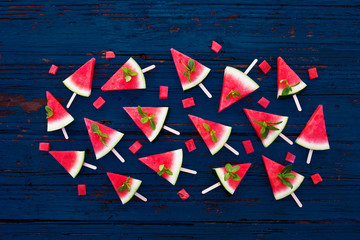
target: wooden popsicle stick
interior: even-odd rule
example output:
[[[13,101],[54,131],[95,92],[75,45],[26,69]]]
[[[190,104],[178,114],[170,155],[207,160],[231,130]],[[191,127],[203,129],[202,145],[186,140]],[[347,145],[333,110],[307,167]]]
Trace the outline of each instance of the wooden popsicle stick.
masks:
[[[284,140],[291,145],[293,145],[293,143],[288,137],[281,133],[278,135]]]
[[[96,166],[85,162],[83,162],[83,166],[84,166],[93,170],[96,170],[98,168]]]
[[[118,159],[123,163],[125,162],[125,160],[114,148],[111,150]]]
[[[191,174],[195,174],[193,175],[197,174],[197,171],[185,168],[181,167],[180,170],[180,171],[185,172]]]
[[[245,71],[245,72],[243,73],[247,75],[255,65],[257,63],[258,59],[254,59],[253,61],[248,67]]]
[[[218,182],[213,185],[209,187],[202,191],[202,194],[205,194],[222,185],[220,184],[222,183]]]
[[[212,98],[212,95],[202,83],[199,83],[199,85],[202,90],[207,96],[208,98]]]
[[[309,151],[307,159],[307,164],[310,164],[311,162],[312,155],[313,153],[313,149],[309,149]]]
[[[180,132],[165,125],[164,124],[163,128],[168,131],[176,135],[180,135]]]
[[[66,106],[66,108],[70,108],[71,105],[75,98],[77,94],[74,92],[71,97],[69,101]]]
[[[155,65],[151,65],[147,67],[141,70],[143,71],[141,72],[145,73],[149,71],[150,71],[156,67]]]
[[[294,200],[301,209],[303,205],[302,204],[295,194],[294,192],[290,194],[292,195],[290,196],[292,196]]]
[[[295,93],[294,95],[292,95],[295,102],[296,106],[299,112],[300,111],[301,113],[302,109],[300,103]]]
[[[69,139],[67,132],[65,128],[62,128],[63,136],[64,134],[65,139]]]
[[[147,198],[137,192],[136,191],[134,195],[140,199],[145,202],[147,202]]]
[[[236,155],[239,155],[239,152],[237,151],[229,145],[228,145],[226,142],[224,146],[229,150]]]

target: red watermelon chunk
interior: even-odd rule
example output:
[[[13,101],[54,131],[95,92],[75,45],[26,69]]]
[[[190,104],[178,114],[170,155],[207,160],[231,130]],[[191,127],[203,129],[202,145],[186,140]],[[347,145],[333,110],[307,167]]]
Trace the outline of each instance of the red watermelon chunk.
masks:
[[[193,139],[191,139],[187,141],[186,140],[185,144],[189,152],[191,152],[195,150],[196,148],[196,146]]]
[[[115,57],[115,53],[112,51],[107,51],[106,54],[106,59],[114,59]]]
[[[309,78],[311,79],[315,79],[318,78],[317,69],[315,68],[312,68],[308,69]]]
[[[268,106],[270,102],[270,101],[263,97],[257,102],[257,103],[262,106],[262,107],[266,109]]]
[[[185,189],[180,190],[178,193],[177,193],[182,200],[184,200],[188,199],[190,195],[187,193]]]
[[[67,171],[73,178],[75,178],[79,172],[83,164],[85,156],[85,151],[49,151],[49,152]]]
[[[254,152],[254,150],[251,140],[245,140],[247,141],[242,141],[242,143],[244,147],[247,154],[249,154]]]
[[[212,41],[212,45],[211,50],[212,50],[217,53],[221,50],[222,46],[218,43],[216,41]]]
[[[127,203],[135,194],[140,186],[142,182],[142,181],[133,178],[118,174],[107,172],[107,176],[108,176],[112,184],[122,203],[123,204]],[[119,187],[123,185],[127,180],[127,178],[130,185],[130,190],[126,189],[122,192],[119,191]]]
[[[86,185],[84,184],[78,184],[78,194],[79,196],[83,196],[86,195]]]
[[[168,97],[168,87],[166,86],[160,86],[159,97],[159,99],[167,99]]]
[[[182,102],[184,108],[188,108],[196,105],[195,104],[193,97],[191,97],[189,98],[183,99]]]
[[[293,163],[294,163],[296,156],[289,152],[287,152],[287,154],[285,158],[285,160],[290,162]]]
[[[93,106],[97,109],[98,109],[103,106],[106,101],[100,96],[93,104]]]
[[[314,184],[318,184],[318,183],[323,181],[322,176],[321,178],[320,174],[317,173],[317,174],[312,175],[311,178]]]
[[[247,172],[251,165],[251,163],[243,163],[245,164],[240,164],[232,165],[233,167],[236,166],[240,166],[240,169],[234,173],[237,174],[240,178],[240,180],[238,181],[232,179],[232,177],[225,181],[225,174],[228,172],[225,167],[215,168],[214,169],[223,187],[232,195],[233,195],[238,186]]]
[[[39,144],[39,150],[42,151],[49,151],[49,149],[50,143],[46,143],[42,142]]]
[[[46,93],[47,99],[47,106],[51,108],[53,115],[48,118],[47,119],[48,124],[47,125],[47,130],[48,132],[58,130],[66,126],[71,123],[74,119],[65,109],[51,93],[47,91]]]
[[[52,65],[49,71],[49,74],[56,75],[58,68],[59,67],[53,64]]]
[[[129,149],[134,155],[141,147],[142,149],[142,144],[137,141],[133,143],[129,148]]]
[[[271,67],[265,59],[259,66],[261,70],[262,70],[264,74],[268,74],[267,73],[271,68]]]

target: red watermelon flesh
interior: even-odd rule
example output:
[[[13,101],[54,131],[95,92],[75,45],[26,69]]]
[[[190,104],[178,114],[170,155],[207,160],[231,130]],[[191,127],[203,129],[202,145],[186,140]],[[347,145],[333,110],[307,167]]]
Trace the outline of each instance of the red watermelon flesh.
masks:
[[[84,161],[85,156],[85,152],[83,151],[49,151],[50,154],[64,167],[73,178],[75,178],[79,172],[81,168]]]
[[[157,173],[158,171],[159,173],[159,166],[164,164],[164,167],[169,169],[173,174],[174,175],[169,175],[165,173],[161,175],[161,176],[167,180],[172,184],[175,185],[182,165],[183,155],[182,149],[172,151],[163,153],[149,156],[141,158],[139,158],[139,160]]]
[[[84,119],[87,128],[90,139],[93,146],[96,157],[96,159],[99,159],[104,156],[114,148],[119,141],[120,141],[124,134],[104,125],[89,119],[85,118]],[[94,123],[98,125],[101,132],[106,134],[110,137],[108,138],[104,138],[106,145],[103,144],[100,139],[100,136],[92,131],[92,124]]]
[[[323,106],[319,105],[313,114],[303,130],[295,142],[304,147],[309,149],[318,150],[325,150],[330,149],[326,129],[323,111]]]
[[[119,193],[118,188],[123,185],[126,181],[128,177],[123,175],[107,172],[107,176],[108,176],[115,190],[123,204],[127,203],[133,196],[136,193],[142,182],[142,181],[129,177],[130,186],[130,191],[127,189],[124,190],[126,191],[120,192]]]
[[[171,49],[172,56],[182,87],[184,91],[189,89],[197,85],[204,80],[210,71],[211,70],[194,59],[195,65],[194,65],[196,70],[191,73],[190,77],[191,83],[184,74],[185,70],[183,64],[187,66],[188,62],[188,60],[191,58],[174,49]]]
[[[247,172],[251,165],[251,163],[247,163],[243,164],[240,164],[232,165],[233,167],[236,166],[240,166],[240,169],[236,172],[235,172],[240,178],[239,182],[234,180],[230,177],[226,182],[224,179],[225,175],[227,171],[225,168],[226,167],[217,168],[213,169],[216,171],[217,176],[218,176],[220,181],[223,186],[230,194],[234,194],[235,191],[238,186]]]
[[[145,89],[146,85],[145,78],[140,67],[137,63],[133,58],[129,58],[129,60],[121,67],[118,70],[101,88],[102,91],[129,90],[134,89]],[[123,70],[122,67],[130,68],[133,71],[137,72],[138,74],[134,76],[131,76],[131,80],[127,83],[123,74]]]
[[[48,106],[52,109],[53,113],[51,117],[47,119],[48,124],[47,125],[47,130],[48,132],[58,130],[66,126],[71,123],[74,119],[65,109],[51,93],[47,91],[46,93],[47,99],[47,106]]]
[[[295,178],[291,179],[288,179],[293,186],[293,188],[292,189],[281,182],[280,179],[277,174],[284,168],[284,166],[280,164],[275,162],[268,158],[264,156],[262,156],[268,176],[273,192],[275,199],[278,200],[283,198],[289,195],[297,189],[301,184],[304,178],[303,176],[293,171],[290,172],[294,174],[295,174]]]
[[[95,58],[93,58],[83,65],[70,76],[62,82],[71,90],[79,95],[86,97],[89,97],[91,93],[93,76],[95,62]]]

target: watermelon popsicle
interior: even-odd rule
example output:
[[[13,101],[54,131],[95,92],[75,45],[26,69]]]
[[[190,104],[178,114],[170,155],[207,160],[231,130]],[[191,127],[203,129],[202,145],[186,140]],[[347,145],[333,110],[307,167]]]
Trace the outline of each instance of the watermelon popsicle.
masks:
[[[295,141],[298,144],[304,147],[309,149],[307,160],[307,164],[310,164],[313,152],[313,150],[326,150],[330,148],[327,135],[325,122],[323,110],[323,106],[319,105],[307,123],[305,127],[301,133]]]
[[[209,98],[213,98],[211,94],[202,83],[202,82],[207,76],[211,70],[197,61],[176,50],[172,48],[170,49],[172,56],[181,84],[184,92],[185,91],[199,85],[202,90]]]
[[[95,58],[93,58],[83,65],[70,76],[66,79],[63,82],[66,87],[73,92],[73,94],[70,99],[66,107],[69,108],[71,105],[77,94],[85,97],[89,97],[91,93],[93,76],[95,62]]]
[[[214,122],[203,119],[189,114],[189,117],[193,123],[197,130],[200,135],[207,146],[212,155],[216,154],[220,149],[224,146],[236,155],[239,155],[239,152],[237,151],[228,144],[226,143],[231,133],[232,128],[228,126]]]
[[[232,196],[251,165],[251,163],[240,164],[232,165],[229,163],[224,166],[226,167],[214,168],[214,169],[220,181],[202,191],[202,194],[205,194],[222,185]]]

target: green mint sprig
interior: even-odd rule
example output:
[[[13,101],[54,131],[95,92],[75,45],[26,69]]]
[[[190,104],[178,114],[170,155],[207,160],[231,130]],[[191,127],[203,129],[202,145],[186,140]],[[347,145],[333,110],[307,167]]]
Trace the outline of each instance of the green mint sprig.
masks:
[[[234,90],[231,90],[226,97],[226,99],[229,99],[230,98],[230,94],[235,100],[236,98],[237,97],[241,97],[241,95],[238,91]]]
[[[187,66],[182,62],[181,62],[185,69],[184,73],[182,74],[185,75],[190,83],[191,83],[191,81],[190,76],[192,72],[196,71],[195,65],[195,61],[194,60],[190,58],[188,61]]]
[[[127,82],[131,81],[132,77],[133,76],[135,76],[139,74],[135,71],[132,71],[130,67],[129,68],[123,67],[122,66],[123,74],[123,75],[126,81]]]
[[[217,137],[215,133],[215,130],[210,128],[210,126],[208,124],[204,123],[203,122],[203,126],[206,130],[206,131],[210,133],[212,141],[215,143],[217,142]]]
[[[149,116],[148,117],[148,113],[146,113],[142,110],[141,106],[139,106],[137,107],[139,115],[142,117],[140,121],[142,121],[140,122],[144,124],[148,122],[149,122],[150,128],[153,130],[157,129],[156,128],[156,124],[154,119],[153,119],[155,116],[155,114],[153,114]]]
[[[120,186],[118,187],[118,191],[120,192],[124,192],[127,188],[129,192],[131,188],[130,177],[127,177],[126,181]]]
[[[281,170],[280,173],[277,174],[280,179],[281,183],[282,183],[287,186],[291,188],[292,190],[293,186],[288,179],[292,179],[296,177],[295,174],[291,173],[292,169],[292,164],[291,164],[289,165],[288,165]]]
[[[97,134],[99,137],[102,143],[106,146],[107,146],[105,142],[105,138],[109,138],[109,137],[106,133],[102,133],[100,129],[99,130],[99,126],[95,123],[92,123],[92,129],[93,133]]]
[[[156,173],[160,176],[161,176],[165,173],[169,175],[173,175],[173,173],[167,168],[165,168],[164,164],[160,165],[159,166],[159,171]]]
[[[296,83],[297,84],[290,85],[288,84],[288,80],[286,79],[284,79],[280,81],[280,83],[285,82],[286,82],[287,86],[284,88],[281,94],[283,96],[289,95],[290,92],[292,92],[292,87],[294,87],[300,84],[300,82]]]
[[[262,127],[260,131],[261,137],[261,139],[265,139],[268,136],[269,130],[273,130],[275,131],[280,130],[272,125],[277,125],[282,123],[282,121],[274,123],[273,122],[265,121],[259,122],[253,119],[253,121]]]
[[[235,181],[240,181],[240,178],[238,174],[235,173],[240,169],[240,166],[233,166],[229,163],[225,165],[225,168],[227,171],[224,176],[224,180],[227,181],[230,177]]]
[[[52,115],[53,117],[53,111],[51,107],[50,109],[50,107],[46,105],[45,108],[45,109],[47,113],[46,112],[46,117],[47,119],[51,117]]]

